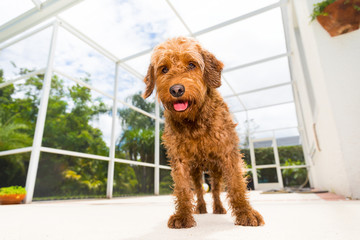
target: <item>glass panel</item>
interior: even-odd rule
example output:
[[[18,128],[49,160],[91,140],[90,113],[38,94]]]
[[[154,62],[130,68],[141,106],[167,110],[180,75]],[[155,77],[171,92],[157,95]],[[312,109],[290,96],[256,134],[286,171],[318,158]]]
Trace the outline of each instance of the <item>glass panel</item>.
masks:
[[[0,68],[4,70],[4,76],[8,81],[27,71],[32,70],[40,69],[46,67],[47,63],[48,55],[49,51],[52,28],[48,28],[27,38],[0,51]]]
[[[65,73],[77,78],[91,78],[92,80],[89,84],[102,91],[111,95],[115,94],[114,93],[115,63],[110,60],[73,35],[61,27],[59,31],[54,63],[54,66]]]
[[[219,60],[223,61],[225,65],[225,69],[280,54],[285,53],[286,49],[282,19],[280,8],[278,8],[261,14],[217,30],[205,34],[198,37],[198,38],[205,48],[214,53]]]
[[[160,165],[166,165],[170,166],[170,164],[169,160],[171,160],[167,157],[166,153],[166,149],[164,145],[163,144],[162,139],[162,135],[164,131],[164,125],[162,122],[160,125]]]
[[[3,187],[16,186],[21,186],[25,187],[26,181],[27,172],[29,163],[30,156],[30,152],[26,153],[24,153],[12,155],[4,156],[0,156],[0,188]]]
[[[70,199],[75,198],[94,198],[105,197],[106,195],[107,174],[108,162],[99,160],[81,158],[62,155],[57,154],[41,153],[34,194],[34,200]]]
[[[243,154],[243,160],[249,170],[250,169],[252,168],[251,159],[250,149],[246,148],[247,149],[241,149],[241,153]]]
[[[118,108],[118,113],[120,117],[120,121],[116,128],[116,155],[118,158],[151,163],[154,163],[155,120],[138,112],[126,107],[121,107],[123,108]]]
[[[256,165],[260,165],[275,164],[274,150],[272,146],[272,141],[270,140],[268,141],[256,142],[254,143],[255,157]]]
[[[221,85],[218,89],[221,94],[223,97],[228,96],[234,94],[230,87],[229,88],[229,84],[225,82],[224,78],[222,78],[221,81]]]
[[[225,78],[226,78],[237,93],[249,91],[270,86],[287,82],[291,82],[287,56],[283,58],[274,60],[267,62],[236,70],[230,72],[224,73]]]
[[[308,173],[306,168],[296,168],[292,169],[283,169],[281,170],[282,174],[284,187],[301,187],[299,186],[306,187],[310,187],[308,176]]]
[[[276,183],[278,182],[277,171],[276,173],[276,168],[268,168],[264,169],[257,169],[258,181],[259,184],[264,183]]]
[[[278,147],[278,151],[280,160],[280,164],[283,166],[306,165],[305,164],[305,163],[302,146],[300,145],[296,145],[298,146],[282,146]]]
[[[281,141],[277,141],[277,145],[279,146],[294,145],[299,145],[301,144],[300,141],[301,140],[299,134],[297,127],[292,128],[279,130],[277,130],[275,131],[275,135],[277,139],[288,138],[294,139],[293,140],[289,142],[287,141],[284,142],[280,140]]]
[[[259,109],[253,110],[248,111],[249,119],[254,119],[254,121],[258,126],[257,131],[268,130],[280,128],[292,127],[297,126],[297,121],[295,107],[294,103],[290,103],[288,104],[284,104],[276,106]]]
[[[296,127],[291,129],[288,129],[276,131],[275,134],[277,138],[277,142],[279,155],[280,159],[280,163],[282,166],[305,165],[305,161],[303,153],[302,145],[301,145],[299,133]]]
[[[151,53],[149,53],[144,55],[143,55],[139,57],[135,58],[125,62],[127,64],[130,66],[134,69],[141,74],[145,76],[147,73],[148,68],[150,64],[150,59]]]
[[[184,20],[189,26],[193,32],[199,31],[200,30],[242,15],[247,13],[269,5],[273,3],[278,2],[278,0],[259,0],[255,1],[239,0],[212,1],[206,0],[200,0],[194,1],[188,0],[176,1],[172,0],[171,2],[177,10]],[[192,9],[196,9],[196,11],[189,11],[189,5]]]
[[[145,0],[123,1],[110,0],[106,1],[88,0],[80,3],[61,14],[61,17],[73,25],[92,39],[100,44],[120,58],[123,58],[128,56],[150,48],[169,37],[188,34],[188,32],[164,0],[150,1]]]
[[[267,138],[272,137],[273,137],[273,131],[267,131],[263,132],[255,132],[251,135],[253,139]]]
[[[112,119],[109,113],[111,106],[112,100],[108,98],[104,97],[93,91],[76,83],[61,77],[54,76],[52,80],[52,86],[48,106],[43,139],[43,146],[105,156],[109,156],[109,151],[111,131],[111,123]],[[90,79],[84,79],[84,81],[90,82]]]
[[[1,1],[0,2],[0,25],[1,25],[13,19],[31,9],[35,7],[35,5],[29,0],[3,0]]]
[[[224,99],[228,106],[230,111],[232,112],[236,112],[243,111],[244,109],[242,105],[238,99],[237,97],[232,97]]]
[[[27,79],[21,80],[15,83],[2,88],[0,88],[0,151],[20,148],[32,146],[33,139],[38,111],[38,109],[41,93],[43,79],[44,75],[38,75]],[[0,83],[4,82],[2,76],[2,72],[0,69]],[[24,70],[26,73],[28,70]]]
[[[295,146],[293,145],[297,146],[301,145],[300,141],[300,137],[298,136],[289,136],[285,137],[277,138],[277,145],[278,147],[283,146]]]
[[[171,176],[171,170],[161,169],[160,170],[160,194],[172,194],[173,190],[173,184],[174,184],[173,180]]]
[[[251,119],[247,120],[246,111],[241,111],[243,112],[238,112],[233,114],[235,121],[238,125],[237,124],[236,129],[239,135],[241,148],[249,148],[249,136],[254,139],[254,132],[257,130],[258,126],[254,121],[255,120]]]
[[[243,102],[244,103],[246,108],[250,109],[265,106],[293,101],[293,96],[292,92],[291,85],[287,85],[287,86],[278,87],[248,94],[241,95],[240,97]]]
[[[250,190],[254,190],[255,188],[254,189],[253,175],[252,171],[247,171],[245,175],[247,178],[247,189]]]
[[[144,195],[149,195],[154,193],[154,169],[150,167],[145,167],[141,166],[131,165],[120,163],[115,163],[114,182],[113,191],[113,195],[116,196]]]
[[[145,84],[140,80],[136,78],[132,75],[123,70],[120,69],[120,72],[118,99],[124,101],[153,115],[155,115],[155,92],[148,98],[144,100],[142,94],[145,90]]]

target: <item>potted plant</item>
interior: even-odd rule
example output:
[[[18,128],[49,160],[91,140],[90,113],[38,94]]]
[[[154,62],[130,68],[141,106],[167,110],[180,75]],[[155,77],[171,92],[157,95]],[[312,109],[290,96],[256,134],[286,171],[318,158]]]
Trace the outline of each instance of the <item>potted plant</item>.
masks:
[[[359,29],[360,23],[360,0],[326,0],[313,5],[315,6],[311,16],[313,20],[317,19],[322,26],[332,37]]]
[[[9,187],[6,187],[0,188],[0,204],[18,204],[25,198],[26,192],[25,188],[24,188],[20,186],[13,186]]]

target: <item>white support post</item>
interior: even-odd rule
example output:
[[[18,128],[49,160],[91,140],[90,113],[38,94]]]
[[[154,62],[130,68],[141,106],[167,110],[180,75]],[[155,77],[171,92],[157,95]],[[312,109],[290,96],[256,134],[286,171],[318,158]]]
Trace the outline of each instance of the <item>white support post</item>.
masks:
[[[159,195],[160,177],[160,167],[159,169],[160,161],[160,108],[158,100],[155,97],[155,113],[156,117],[155,122],[155,154],[154,152],[155,156],[154,164],[155,162],[154,175],[154,193],[155,195]]]
[[[310,186],[311,188],[313,185],[313,173],[312,162],[310,156],[308,155],[309,151],[309,145],[308,138],[306,135],[306,131],[303,130],[305,124],[304,120],[303,115],[300,98],[299,98],[297,86],[294,78],[293,69],[292,71],[293,65],[292,56],[293,50],[296,46],[291,45],[290,35],[294,35],[293,30],[293,24],[291,19],[291,15],[289,18],[289,10],[292,6],[289,0],[281,0],[281,4],[280,6],[282,17],[282,21],[284,30],[284,34],[286,42],[286,46],[287,50],[290,54],[288,55],[289,69],[291,78],[293,95],[294,97],[294,101],[295,107],[299,130],[299,133],[303,149],[304,159],[308,168],[307,168]]]
[[[254,187],[255,191],[258,185],[258,181],[257,170],[256,164],[255,153],[254,144],[252,138],[249,136],[250,155],[251,159],[252,170],[253,178]]]
[[[279,185],[280,183],[281,188],[284,188],[282,174],[280,167],[280,160],[278,150],[277,143],[275,135],[275,132],[273,130],[273,146],[275,161],[277,174]]]
[[[119,65],[120,64],[116,63],[115,68],[114,90],[114,96],[112,114],[112,128],[111,133],[110,154],[110,159],[108,165],[107,189],[107,198],[112,198],[113,192],[114,173],[115,159],[115,155],[116,135],[116,131],[115,131],[117,124],[117,99],[118,85]]]
[[[26,188],[27,194],[25,199],[25,203],[30,203],[32,202],[35,185],[39,161],[44,129],[47,110],[48,103],[51,87],[51,82],[53,71],[53,65],[56,45],[58,29],[58,24],[56,21],[53,26],[53,30],[46,71],[43,83],[42,92],[40,101],[40,105],[38,114],[33,142],[33,148],[31,154],[28,170],[26,182]]]

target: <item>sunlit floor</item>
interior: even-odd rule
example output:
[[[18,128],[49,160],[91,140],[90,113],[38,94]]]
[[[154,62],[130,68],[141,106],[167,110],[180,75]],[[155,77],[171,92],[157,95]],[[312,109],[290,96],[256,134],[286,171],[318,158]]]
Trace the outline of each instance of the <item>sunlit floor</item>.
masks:
[[[41,240],[46,239],[56,240],[61,239],[87,239],[105,240],[120,239],[148,239],[152,240],[195,239],[242,239],[246,240],[255,239],[287,239],[319,239],[330,240],[334,239],[345,240],[360,239],[360,201],[345,200],[330,194],[325,194],[321,196],[314,194],[261,194],[255,191],[250,193],[250,200],[255,209],[262,213],[266,222],[264,227],[248,227],[234,226],[231,214],[221,215],[213,215],[211,205],[211,194],[206,195],[208,214],[194,215],[198,225],[194,228],[177,230],[167,228],[167,221],[174,209],[172,196],[162,196],[119,198],[115,199],[43,202],[37,202],[27,205],[0,205],[0,240],[27,239]]]

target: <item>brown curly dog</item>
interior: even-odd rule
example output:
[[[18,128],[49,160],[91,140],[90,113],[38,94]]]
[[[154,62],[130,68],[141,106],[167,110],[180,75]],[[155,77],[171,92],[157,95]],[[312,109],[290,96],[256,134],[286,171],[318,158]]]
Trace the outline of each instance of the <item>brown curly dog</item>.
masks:
[[[164,106],[165,124],[165,130],[162,138],[169,157],[172,170],[172,176],[175,183],[174,187],[175,203],[175,212],[168,221],[168,228],[189,228],[197,225],[191,213],[207,213],[206,206],[203,196],[202,179],[202,171],[208,170],[212,179],[213,213],[222,214],[226,213],[220,199],[221,181],[223,177],[227,187],[228,197],[236,225],[251,226],[258,226],[264,224],[262,216],[250,206],[247,196],[246,181],[243,175],[243,163],[239,148],[239,139],[235,130],[235,126],[226,104],[216,89],[221,86],[221,72],[223,68],[223,63],[216,59],[214,55],[203,49],[197,41],[191,38],[179,37],[167,41],[155,47],[151,59],[151,63],[144,81],[146,85],[146,90],[142,97],[149,98],[156,85],[157,96]],[[197,203],[195,209],[193,205],[193,199],[192,186],[197,194]]]

